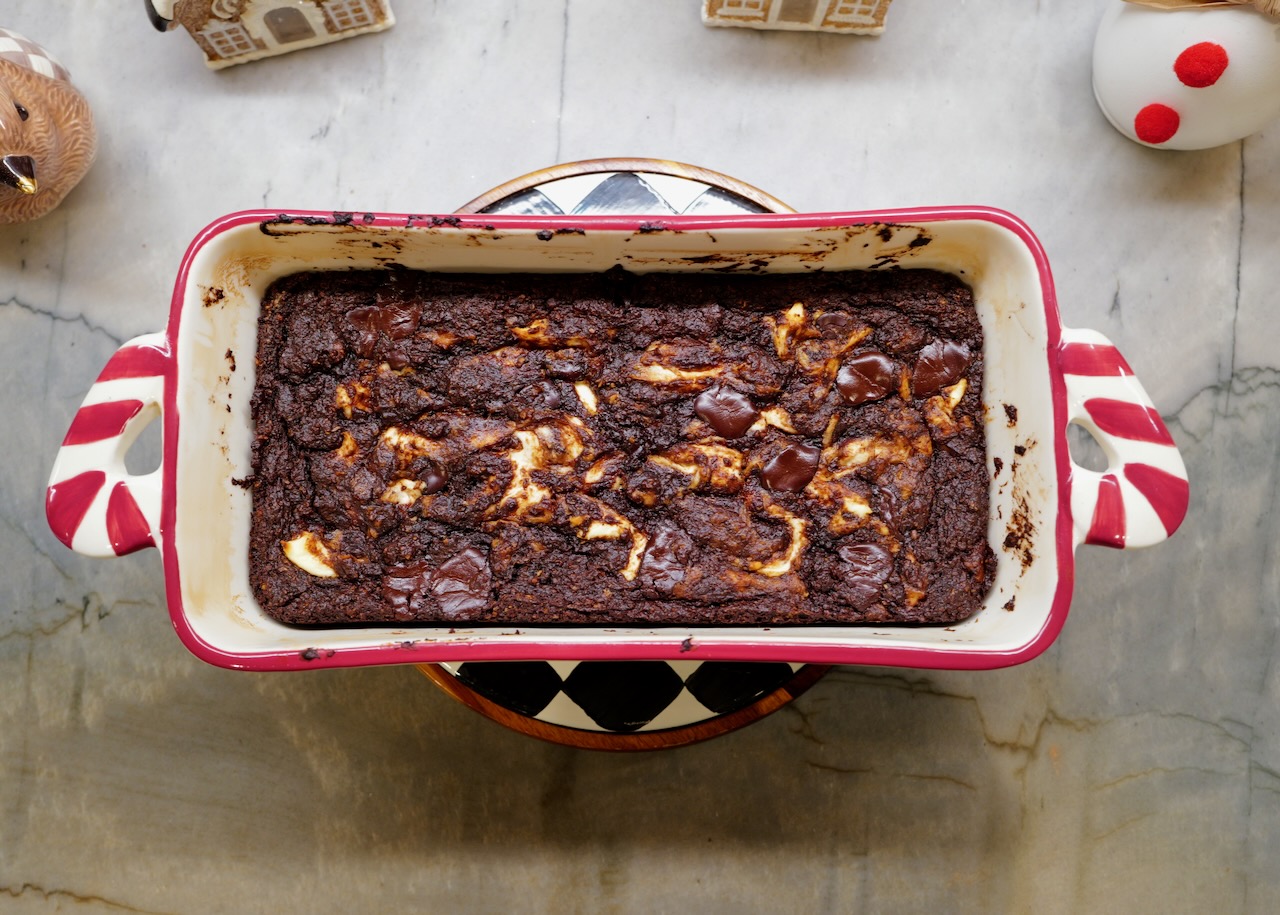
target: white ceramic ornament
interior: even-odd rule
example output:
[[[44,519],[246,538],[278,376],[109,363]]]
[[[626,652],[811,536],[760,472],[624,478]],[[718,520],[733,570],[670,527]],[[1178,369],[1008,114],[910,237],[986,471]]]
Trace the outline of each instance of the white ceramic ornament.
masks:
[[[1156,148],[1186,150],[1211,148],[1236,141],[1258,131],[1280,114],[1280,23],[1249,6],[1215,6],[1166,10],[1115,0],[1102,19],[1094,47],[1093,76],[1095,96],[1104,114],[1119,131],[1134,141]]]

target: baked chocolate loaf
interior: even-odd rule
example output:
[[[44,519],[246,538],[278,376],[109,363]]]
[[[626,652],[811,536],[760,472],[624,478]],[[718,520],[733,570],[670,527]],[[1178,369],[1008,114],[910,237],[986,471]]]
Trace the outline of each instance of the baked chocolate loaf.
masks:
[[[278,280],[265,295],[259,329],[255,394],[250,565],[254,593],[266,613],[288,623],[334,625],[356,623],[648,624],[943,623],[964,619],[980,606],[996,569],[987,538],[989,488],[982,403],[983,337],[969,288],[950,275],[923,270],[744,276],[655,274],[465,275],[402,271],[306,272]]]

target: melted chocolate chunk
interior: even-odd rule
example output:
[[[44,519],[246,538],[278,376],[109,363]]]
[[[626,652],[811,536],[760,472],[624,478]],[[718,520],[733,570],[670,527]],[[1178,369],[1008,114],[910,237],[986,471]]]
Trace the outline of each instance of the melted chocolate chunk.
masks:
[[[545,364],[548,373],[552,378],[574,381],[585,377],[588,371],[587,356],[579,349],[564,349],[548,354]]]
[[[690,544],[688,536],[679,531],[669,528],[663,528],[654,535],[644,555],[637,578],[642,585],[662,594],[670,594],[686,577],[686,565]]]
[[[925,397],[933,395],[943,388],[959,380],[973,359],[968,347],[961,343],[938,339],[921,349],[913,374],[912,383],[913,393],[918,397]]]
[[[485,607],[490,599],[491,587],[491,573],[487,557],[474,547],[468,547],[442,564],[436,573],[431,589],[446,616],[455,617],[470,611]]]
[[[837,552],[848,565],[843,581],[848,590],[850,602],[860,610],[865,609],[876,599],[893,569],[893,557],[889,550],[877,544],[862,543],[842,545]]]
[[[423,485],[423,494],[431,495],[443,490],[449,479],[447,472],[442,468],[436,465],[432,465],[418,476]]]
[[[908,502],[907,498],[894,489],[890,488],[884,488],[878,492],[875,507],[876,511],[890,530],[897,536],[901,536],[904,531],[906,510]]]
[[[843,399],[851,405],[857,405],[881,399],[896,389],[897,378],[893,361],[882,353],[872,351],[859,354],[845,361],[837,376],[836,386]]]
[[[433,580],[432,565],[423,561],[389,570],[383,578],[382,587],[383,598],[392,610],[396,619],[410,621],[420,608],[425,597],[431,589]]]
[[[854,327],[854,319],[845,312],[825,312],[817,317],[814,323],[822,333],[840,334],[847,333]]]
[[[555,386],[549,382],[543,381],[527,387],[520,392],[521,399],[534,406],[546,410],[556,410],[561,407],[563,399]]]
[[[695,401],[695,412],[720,435],[728,439],[734,439],[742,436],[759,417],[759,413],[746,395],[728,388],[717,386],[700,393]]]
[[[356,350],[359,355],[370,359],[378,349],[382,337],[392,342],[384,354],[387,362],[393,369],[402,369],[411,364],[411,360],[403,344],[412,336],[418,325],[420,308],[412,304],[392,303],[384,306],[369,306],[354,309],[347,314],[357,333]]]
[[[386,306],[369,306],[352,309],[348,314],[350,322],[357,330],[356,350],[362,357],[369,358],[374,354],[380,335],[392,340],[400,340],[412,335],[418,323],[419,309],[412,305],[388,305]]]
[[[761,471],[761,478],[769,489],[788,492],[802,492],[815,475],[821,454],[821,449],[803,442],[788,447],[765,464]]]

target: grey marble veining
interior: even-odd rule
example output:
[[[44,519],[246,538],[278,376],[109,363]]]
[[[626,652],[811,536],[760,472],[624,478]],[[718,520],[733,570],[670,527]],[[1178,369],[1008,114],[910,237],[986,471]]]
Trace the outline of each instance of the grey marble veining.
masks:
[[[395,30],[212,74],[184,34],[157,35],[134,4],[8,0],[0,22],[50,46],[94,104],[101,137],[98,164],[58,210],[32,225],[0,227],[0,374],[9,405],[0,497],[0,911],[179,912],[295,910],[625,911],[1280,911],[1280,675],[1279,346],[1280,124],[1233,146],[1197,153],[1162,153],[1132,145],[1108,126],[1091,98],[1089,51],[1104,2],[899,0],[880,39],[703,29],[695,0],[398,2]],[[1172,541],[1147,551],[1080,550],[1073,612],[1059,640],[1039,659],[1015,669],[973,673],[841,668],[788,709],[731,736],[670,753],[613,757],[543,745],[493,725],[444,696],[410,668],[261,675],[216,670],[185,652],[167,622],[160,565],[154,551],[103,563],[73,555],[54,540],[42,516],[43,490],[56,447],[90,382],[123,339],[162,327],[181,252],[203,224],[228,211],[259,207],[445,212],[506,179],[556,162],[606,155],[669,157],[734,174],[805,210],[968,203],[1005,207],[1027,220],[1049,250],[1065,323],[1104,331],[1120,346],[1167,419],[1192,474],[1192,512]]]

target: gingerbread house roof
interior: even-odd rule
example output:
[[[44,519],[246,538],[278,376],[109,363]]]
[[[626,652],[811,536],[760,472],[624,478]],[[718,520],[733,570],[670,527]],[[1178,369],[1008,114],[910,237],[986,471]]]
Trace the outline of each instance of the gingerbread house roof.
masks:
[[[703,0],[702,16],[704,24],[716,26],[730,26],[760,29],[822,31],[849,34],[875,35],[883,31],[885,18],[892,0]]]
[[[192,33],[199,32],[213,19],[225,21],[237,21],[245,10],[246,0],[179,0],[173,6],[174,20]]]

